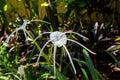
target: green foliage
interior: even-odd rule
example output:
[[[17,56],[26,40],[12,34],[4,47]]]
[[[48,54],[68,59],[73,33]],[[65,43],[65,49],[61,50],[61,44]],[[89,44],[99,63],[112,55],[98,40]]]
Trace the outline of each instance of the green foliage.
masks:
[[[5,76],[0,76],[0,80],[14,80],[12,79],[11,79]]]
[[[118,66],[119,67],[120,67],[120,63],[118,59],[117,60],[116,56],[110,53],[108,53],[113,59]]]
[[[85,49],[83,49],[83,53],[85,60],[85,61],[77,59],[73,59],[78,62],[78,66],[79,65],[84,76],[83,75],[83,80],[87,80],[91,79],[92,77],[92,80],[105,80],[98,70],[96,69],[93,63],[93,62],[90,57],[88,53]],[[90,79],[89,73],[91,76],[91,77]],[[86,69],[86,67],[87,67],[87,68]]]
[[[109,78],[109,73],[105,72],[98,68],[101,65],[107,65],[113,62],[106,62],[104,61],[104,56],[101,57],[101,55],[109,55],[114,60],[113,64],[117,64],[118,68],[120,68],[119,55],[115,55],[111,53],[105,54],[106,50],[106,46],[107,47],[112,44],[116,44],[111,39],[118,37],[119,39],[119,26],[114,28],[114,24],[116,25],[120,24],[118,14],[119,16],[119,5],[116,0],[1,0],[0,3],[0,80],[40,80],[45,79],[68,80],[72,80],[70,79],[78,80],[76,79],[85,80],[90,80],[88,79],[97,80],[105,80],[106,78],[105,74]],[[62,31],[68,31],[70,30],[81,33],[89,38],[89,41],[82,40],[82,39],[73,35],[69,35],[70,39],[71,37],[73,38],[79,42],[81,42],[98,54],[95,57],[97,58],[91,58],[91,56],[87,51],[83,49],[83,52],[77,45],[68,42],[67,47],[70,52],[72,56],[74,61],[78,63],[76,64],[75,62],[75,66],[77,70],[77,74],[75,75],[72,69],[70,64],[68,62],[68,58],[66,57],[65,50],[61,48],[57,50],[56,71],[56,78],[52,75],[54,74],[53,61],[53,47],[51,43],[47,45],[45,49],[42,53],[41,59],[39,63],[39,66],[35,66],[36,59],[41,48],[49,37],[48,35],[45,35],[45,37],[41,36],[41,38],[34,42],[24,42],[25,38],[22,31],[20,31],[16,39],[13,35],[10,40],[9,45],[8,47],[2,45],[5,40],[9,35],[11,33],[23,23],[23,20],[34,20],[37,19],[42,19],[51,23],[50,25],[40,22],[32,22],[31,24],[27,25],[27,36],[34,40],[34,38],[40,34],[40,33],[48,31],[52,32],[57,30]],[[93,24],[97,21],[100,23],[105,23],[104,27],[102,28],[98,27],[97,31],[98,33],[97,32],[96,36],[93,28]],[[24,68],[25,74],[21,76],[22,75],[18,74],[18,69],[20,65],[24,65],[26,66],[25,70]],[[120,46],[118,43],[115,47],[110,50],[112,52],[116,50],[119,50]],[[59,7],[62,7],[62,9],[66,9],[66,11],[60,12],[58,12],[62,10],[58,10]],[[40,5],[44,3],[48,4],[46,6],[42,6]],[[101,44],[107,42],[111,43],[109,44]],[[112,69],[110,73],[115,72]],[[77,76],[82,74],[82,77]],[[99,58],[99,55],[101,59],[95,59]],[[111,40],[105,40],[107,39],[105,38],[109,39]],[[92,62],[95,61],[97,62]]]
[[[96,70],[90,57],[87,51],[83,49],[83,54],[87,63],[88,68],[90,72],[91,76],[93,80],[104,80],[104,79],[100,73]]]

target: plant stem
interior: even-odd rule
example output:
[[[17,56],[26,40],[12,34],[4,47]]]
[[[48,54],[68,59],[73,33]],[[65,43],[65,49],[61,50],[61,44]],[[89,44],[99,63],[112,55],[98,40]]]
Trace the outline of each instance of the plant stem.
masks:
[[[54,67],[54,78],[56,75],[56,67],[55,62],[56,52],[57,46],[55,44],[54,49],[53,55]]]

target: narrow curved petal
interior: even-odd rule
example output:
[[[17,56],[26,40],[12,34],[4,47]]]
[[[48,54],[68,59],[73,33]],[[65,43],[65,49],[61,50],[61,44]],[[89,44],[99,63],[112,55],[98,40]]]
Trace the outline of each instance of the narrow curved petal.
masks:
[[[53,33],[51,32],[45,32],[41,34],[35,38],[33,42],[37,40],[39,37],[43,35]]]
[[[64,32],[65,34],[70,33],[72,33],[78,35],[80,37],[85,38],[83,39],[90,40],[88,38],[76,32],[69,31],[71,32]]]
[[[15,31],[11,33],[8,37],[3,44],[4,46],[8,46],[8,43],[12,35],[13,36],[15,32]]]
[[[71,39],[67,39],[67,40],[75,43],[79,45],[85,49],[89,52],[95,55],[96,53],[92,51],[80,43],[76,41]]]
[[[37,65],[40,59],[41,54],[46,46],[51,40],[48,40],[44,45],[41,50],[38,57],[36,64]]]
[[[71,64],[73,68],[75,75],[76,73],[76,69],[75,68],[71,57],[70,54],[65,45],[62,46],[65,48],[65,49],[67,53]]]
[[[14,46],[7,52],[11,52],[15,47]]]
[[[24,35],[26,40],[27,40],[27,35],[24,29],[23,31]]]
[[[29,22],[36,22],[37,21],[49,24],[51,24],[51,23],[46,21],[40,20],[32,20]]]
[[[8,36],[8,37],[3,44],[4,46],[8,46],[8,43],[11,37],[12,36]]]

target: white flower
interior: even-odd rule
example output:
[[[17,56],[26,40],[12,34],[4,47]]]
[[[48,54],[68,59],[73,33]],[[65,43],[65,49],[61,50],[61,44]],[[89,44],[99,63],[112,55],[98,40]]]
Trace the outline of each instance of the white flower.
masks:
[[[24,20],[24,22],[20,27],[15,29],[8,37],[3,44],[3,45],[7,46],[9,41],[12,36],[15,36],[16,37],[18,33],[19,30],[23,30],[23,32],[27,41],[28,38],[26,32],[26,28],[27,24],[30,24],[30,21],[26,20]],[[15,34],[16,32],[16,36]]]
[[[86,47],[80,43],[74,40],[67,38],[66,34],[69,33],[75,34],[79,36],[80,37],[84,38],[84,39],[88,40],[88,38],[78,33],[70,31],[68,32],[62,32],[56,31],[54,32],[45,32],[42,34],[40,36],[46,34],[50,34],[50,40],[47,41],[42,48],[40,52],[36,63],[37,66],[41,55],[41,54],[48,43],[51,42],[54,44],[53,58],[54,66],[54,77],[56,74],[56,67],[55,63],[56,51],[57,47],[62,47],[63,46],[69,58],[71,64],[73,68],[75,74],[76,74],[76,70],[73,63],[72,59],[68,50],[66,46],[65,46],[68,40],[69,41],[73,42],[81,46],[91,53],[93,54],[97,54],[93,52]],[[34,40],[37,40],[39,36],[38,37]]]
[[[67,38],[65,34],[65,33],[57,31],[54,32],[50,34],[50,39],[53,44],[59,47],[60,47],[66,44],[67,42]]]
[[[14,30],[8,37],[3,44],[4,46],[8,46],[8,43],[11,37],[13,36],[17,37],[19,29],[20,30],[22,30],[24,34],[25,38],[25,41],[32,41],[32,39],[27,36],[27,32],[28,33],[26,29],[26,26],[32,22],[34,22],[38,21],[43,22],[49,24],[51,23],[41,20],[34,20],[28,21],[30,20],[24,20],[23,24],[19,27]]]

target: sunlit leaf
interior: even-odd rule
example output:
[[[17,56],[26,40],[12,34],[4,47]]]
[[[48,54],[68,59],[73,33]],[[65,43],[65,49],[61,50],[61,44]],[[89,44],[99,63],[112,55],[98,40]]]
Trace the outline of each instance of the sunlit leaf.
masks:
[[[46,73],[40,76],[42,77],[40,78],[44,79],[48,78],[52,75],[48,73]]]
[[[46,2],[45,2],[40,5],[42,6],[48,6],[50,5]]]
[[[109,47],[106,51],[112,51],[119,50],[120,49],[120,45],[113,45]]]
[[[120,36],[116,38],[115,41],[120,41]]]
[[[4,5],[4,11],[7,11],[8,5]]]
[[[5,76],[0,76],[0,80],[14,80],[12,79],[11,79]]]

